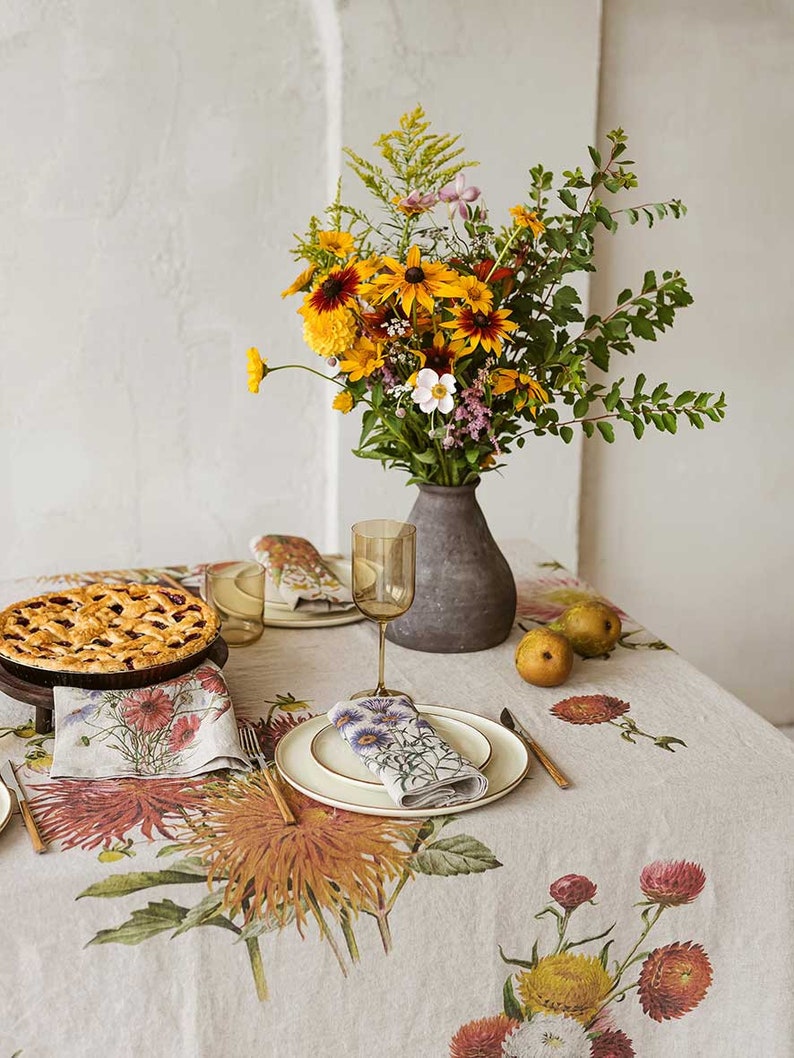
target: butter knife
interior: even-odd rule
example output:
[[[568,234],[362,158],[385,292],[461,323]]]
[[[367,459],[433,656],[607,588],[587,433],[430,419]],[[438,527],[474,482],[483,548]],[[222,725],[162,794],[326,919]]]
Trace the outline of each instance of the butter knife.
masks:
[[[501,723],[519,736],[540,763],[546,770],[561,789],[568,789],[571,784],[565,775],[554,763],[540,746],[507,708],[503,708],[500,717]]]
[[[11,762],[7,761],[0,769],[0,778],[5,784],[16,796],[24,822],[36,853],[43,853],[47,851],[47,847],[42,839],[25,794],[17,778]]]

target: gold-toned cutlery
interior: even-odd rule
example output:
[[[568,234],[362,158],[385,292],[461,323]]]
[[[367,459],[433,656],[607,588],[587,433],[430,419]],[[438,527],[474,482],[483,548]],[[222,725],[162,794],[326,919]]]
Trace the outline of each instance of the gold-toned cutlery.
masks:
[[[15,794],[27,830],[36,853],[43,853],[47,851],[47,846],[43,841],[25,794],[16,776],[13,766],[9,760],[0,769],[0,778],[9,790]]]
[[[297,821],[285,799],[276,779],[270,769],[270,764],[260,747],[255,730],[247,725],[239,728],[241,746],[251,761],[262,773],[283,819],[286,824],[295,825]]]
[[[571,783],[561,770],[554,763],[540,746],[507,708],[503,708],[500,717],[501,723],[518,735],[560,788],[565,789],[569,788]]]

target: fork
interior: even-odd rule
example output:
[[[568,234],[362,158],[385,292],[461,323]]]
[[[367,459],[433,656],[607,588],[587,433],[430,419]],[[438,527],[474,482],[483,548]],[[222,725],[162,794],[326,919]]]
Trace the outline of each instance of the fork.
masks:
[[[277,784],[270,770],[270,765],[258,742],[256,733],[253,728],[246,725],[239,728],[240,741],[243,749],[251,761],[262,773],[283,819],[286,824],[295,825],[297,821]]]

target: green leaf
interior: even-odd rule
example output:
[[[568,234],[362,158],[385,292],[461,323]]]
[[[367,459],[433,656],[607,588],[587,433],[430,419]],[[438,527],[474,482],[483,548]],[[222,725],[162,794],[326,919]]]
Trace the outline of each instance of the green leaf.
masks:
[[[559,433],[565,444],[569,444],[573,439],[574,434],[572,428],[569,426],[564,425],[559,428]]]
[[[133,872],[126,874],[113,875],[90,886],[78,895],[78,899],[84,897],[115,897],[127,895],[148,888],[162,885],[206,882],[206,872],[202,875],[169,869],[149,872]]]
[[[642,293],[647,293],[653,290],[658,286],[655,272],[651,270],[645,272],[642,289]]]
[[[632,296],[632,292],[630,288],[626,288],[618,295],[617,302],[618,305],[621,305],[630,300]]]
[[[674,406],[676,408],[680,408],[690,403],[694,400],[696,395],[694,391],[684,391],[675,399]]]
[[[450,876],[462,874],[480,873],[502,866],[490,850],[478,840],[468,835],[463,834],[441,839],[419,851],[410,861],[413,868],[425,874],[431,875]]]
[[[600,204],[595,207],[595,214],[596,218],[607,230],[611,231],[617,226],[609,210]]]
[[[666,411],[662,413],[662,420],[667,431],[674,435],[677,431],[677,418],[672,412]]]
[[[420,462],[427,465],[435,463],[437,460],[437,453],[433,450],[428,449],[427,451],[413,453],[413,457]]]
[[[174,937],[192,928],[205,924],[210,920],[217,918],[223,901],[223,894],[221,890],[209,893],[195,906],[188,911],[179,927],[175,930]]]
[[[537,962],[536,958],[532,961],[523,960],[516,958],[506,956],[501,945],[497,945],[502,961],[509,965],[516,965],[528,969],[533,969]]]
[[[503,1000],[504,1012],[506,1016],[515,1020],[520,1021],[524,1020],[523,1012],[515,996],[512,983],[512,977],[508,977],[505,982],[503,989]]]
[[[589,421],[585,421],[581,423],[582,429],[586,437],[591,438],[593,435],[595,430],[594,423]]]
[[[182,907],[169,900],[164,900],[158,903],[150,902],[145,908],[133,911],[130,919],[113,929],[101,930],[87,945],[111,943],[120,943],[128,945],[135,945],[159,934],[178,927],[188,912],[187,908]]]
[[[639,315],[630,317],[629,324],[633,334],[637,337],[654,341],[656,340],[656,334],[653,326],[650,320],[644,316]]]
[[[558,196],[564,205],[570,209],[574,210],[578,210],[577,202],[575,196],[570,190],[564,188],[558,191]]]
[[[596,424],[598,430],[607,443],[614,443],[614,430],[611,423],[601,421]]]
[[[635,416],[632,422],[634,434],[638,440],[642,438],[645,430],[645,426],[642,420],[639,416]]]
[[[639,215],[638,210],[633,208],[626,209],[626,214],[631,225],[638,223]]]
[[[602,161],[600,153],[596,148],[592,146],[588,146],[588,151],[593,162],[593,163],[597,169],[601,169],[602,165]]]

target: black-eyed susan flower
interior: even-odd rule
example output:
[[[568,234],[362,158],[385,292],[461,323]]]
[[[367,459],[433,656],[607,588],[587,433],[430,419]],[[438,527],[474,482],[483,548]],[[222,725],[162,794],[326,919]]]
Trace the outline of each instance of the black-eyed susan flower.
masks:
[[[446,414],[452,411],[454,404],[453,394],[456,388],[456,381],[453,375],[449,373],[439,376],[437,372],[429,368],[424,368],[416,374],[416,385],[412,395],[412,400],[417,403],[422,411],[428,414],[438,409],[441,413]]]
[[[487,352],[498,352],[504,340],[509,336],[509,332],[516,329],[518,325],[508,318],[511,314],[510,310],[501,309],[484,311],[472,309],[468,304],[453,310],[454,319],[441,325],[452,330],[452,339],[466,341],[466,352],[473,352],[479,345]]]
[[[521,410],[530,400],[533,406],[529,409],[532,415],[536,415],[536,409],[535,405],[548,403],[549,397],[548,392],[535,380],[530,376],[513,369],[501,369],[494,371],[491,377],[493,394],[497,396],[514,391],[519,392],[515,404],[516,410]]]
[[[459,283],[463,291],[462,298],[469,307],[476,311],[487,312],[492,308],[493,300],[493,294],[487,285],[475,276],[459,276]]]
[[[448,343],[443,331],[438,331],[435,335],[431,346],[420,351],[416,351],[416,355],[422,368],[426,367],[436,371],[439,376],[449,373],[454,374],[453,367],[460,350],[454,344]]]
[[[383,256],[383,264],[387,270],[376,277],[364,290],[364,296],[374,296],[379,303],[393,295],[397,296],[405,312],[410,313],[415,303],[422,306],[432,313],[435,298],[446,297],[462,297],[458,274],[452,269],[443,264],[422,260],[419,246],[412,246],[408,253],[405,265],[393,258]]]
[[[357,264],[349,263],[343,267],[331,270],[320,281],[312,293],[308,295],[305,306],[319,314],[327,313],[352,306],[360,290],[362,277]]]
[[[320,231],[317,236],[320,249],[329,252],[335,256],[343,259],[351,255],[354,249],[354,241],[352,236],[349,232],[331,231]]]
[[[258,393],[260,385],[268,370],[265,359],[261,357],[256,347],[251,347],[247,352],[247,364],[248,388],[251,393]]]
[[[310,283],[317,270],[317,265],[312,263],[307,266],[285,290],[281,292],[281,297],[284,298],[297,293],[306,289]]]
[[[359,337],[352,349],[348,350],[340,363],[341,370],[349,375],[349,381],[354,382],[359,380],[363,377],[369,377],[375,369],[383,366],[384,362],[381,346],[375,344],[365,337]]]
[[[335,396],[332,405],[333,409],[339,411],[343,414],[348,414],[352,409],[354,405],[354,400],[352,395],[347,391],[342,391]]]
[[[510,208],[510,214],[514,217],[514,222],[517,227],[529,228],[535,238],[539,237],[545,230],[545,226],[535,211],[531,211],[521,204]]]

